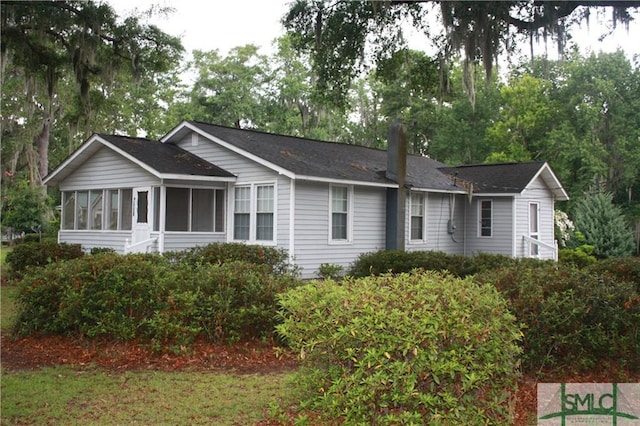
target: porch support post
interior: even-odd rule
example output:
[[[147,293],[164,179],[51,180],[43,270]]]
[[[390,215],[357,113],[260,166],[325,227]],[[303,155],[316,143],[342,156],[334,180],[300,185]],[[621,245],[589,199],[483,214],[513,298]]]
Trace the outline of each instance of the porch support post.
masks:
[[[159,224],[158,228],[159,232],[158,241],[158,250],[160,254],[164,253],[165,249],[165,235],[166,213],[166,187],[164,183],[161,183],[160,188],[159,212],[158,216]]]

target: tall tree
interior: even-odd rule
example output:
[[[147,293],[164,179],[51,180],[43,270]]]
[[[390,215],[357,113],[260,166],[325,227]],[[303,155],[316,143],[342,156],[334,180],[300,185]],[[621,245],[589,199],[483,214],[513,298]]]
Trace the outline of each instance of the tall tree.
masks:
[[[21,84],[24,88],[22,95],[19,91],[3,92],[2,98],[3,106],[11,104],[11,115],[2,114],[3,136],[12,139],[15,152],[9,156],[15,158],[26,154],[32,184],[37,186],[48,172],[51,134],[57,126],[82,130],[101,109],[106,87],[126,75],[133,82],[139,82],[175,67],[183,50],[179,40],[160,31],[157,27],[143,24],[135,17],[129,17],[121,23],[110,5],[89,1],[3,1],[1,5],[1,21],[2,87],[17,88]]]
[[[573,22],[588,18],[592,8],[610,8],[613,23],[629,23],[632,18],[631,13],[640,7],[640,1],[583,0],[571,1],[542,1],[526,0],[504,1],[440,1],[436,0],[408,1],[385,1],[295,0],[283,20],[288,31],[295,36],[296,46],[300,49],[310,52],[319,85],[330,99],[339,104],[343,104],[350,84],[362,66],[373,58],[365,53],[369,41],[374,60],[388,56],[406,45],[402,32],[402,23],[408,23],[431,36],[443,59],[449,59],[463,52],[464,83],[472,100],[474,92],[473,64],[482,62],[488,78],[501,51],[514,49],[514,37],[555,37],[561,49],[569,33],[569,26]],[[438,5],[444,32],[429,24],[429,17],[437,12]]]

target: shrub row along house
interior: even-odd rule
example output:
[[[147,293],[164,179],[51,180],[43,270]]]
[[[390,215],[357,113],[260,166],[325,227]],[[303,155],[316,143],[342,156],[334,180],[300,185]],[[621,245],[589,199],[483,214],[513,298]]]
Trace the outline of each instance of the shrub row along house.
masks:
[[[313,277],[321,263],[347,266],[361,254],[382,249],[434,250],[469,256],[481,252],[521,257],[557,258],[554,240],[554,202],[569,199],[547,162],[534,162],[450,167],[426,157],[407,155],[403,128],[396,124],[391,127],[388,150],[300,138],[185,120],[159,141],[96,133],[45,178],[45,184],[59,187],[62,195],[60,242],[79,243],[86,250],[96,247],[110,247],[121,253],[175,251],[217,242],[239,242],[268,245],[286,249],[305,277]]]

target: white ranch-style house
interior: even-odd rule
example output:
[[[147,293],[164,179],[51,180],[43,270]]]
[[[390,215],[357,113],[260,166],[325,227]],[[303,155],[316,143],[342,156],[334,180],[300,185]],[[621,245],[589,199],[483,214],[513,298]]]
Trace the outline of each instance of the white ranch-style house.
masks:
[[[451,168],[429,158],[406,154],[406,141],[399,126],[391,127],[388,150],[280,135],[185,120],[159,141],[114,135],[95,134],[44,179],[46,185],[59,187],[62,195],[60,242],[80,243],[86,251],[96,247],[110,247],[120,253],[176,251],[217,242],[240,242],[286,248],[294,263],[302,268],[302,277],[314,278],[321,263],[349,266],[360,254],[383,249],[434,250],[470,256],[482,252],[518,257],[558,258],[554,237],[554,202],[569,199],[547,162],[470,165]]]

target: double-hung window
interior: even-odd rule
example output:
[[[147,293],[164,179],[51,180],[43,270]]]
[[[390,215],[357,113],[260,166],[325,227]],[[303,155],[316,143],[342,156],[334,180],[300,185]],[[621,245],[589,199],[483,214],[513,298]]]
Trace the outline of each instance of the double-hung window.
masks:
[[[491,200],[481,200],[479,204],[479,236],[484,237],[492,237],[493,208],[493,204]]]
[[[237,186],[234,191],[234,211],[233,238],[236,240],[249,241],[274,241],[275,219],[275,186],[272,184],[253,184],[244,186]]]
[[[330,221],[331,241],[348,241],[349,239],[350,228],[349,207],[349,188],[346,186],[330,186],[330,202],[331,210]]]
[[[422,241],[426,239],[424,234],[425,228],[424,224],[425,222],[425,194],[421,192],[412,192],[410,200],[410,209],[411,215],[410,222],[410,240],[415,241]]]

